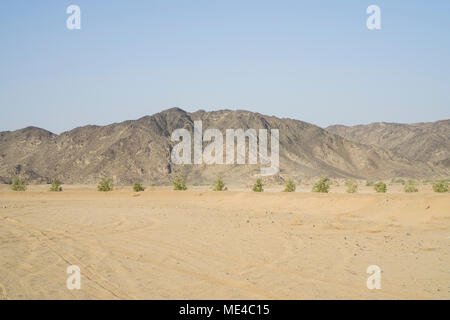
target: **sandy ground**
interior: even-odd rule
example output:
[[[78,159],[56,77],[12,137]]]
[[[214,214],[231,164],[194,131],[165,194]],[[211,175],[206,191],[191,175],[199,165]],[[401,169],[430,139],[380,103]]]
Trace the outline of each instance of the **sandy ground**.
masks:
[[[309,192],[311,186],[304,186],[294,193],[279,193],[280,187],[268,188],[267,192],[258,194],[235,188],[225,192],[211,192],[205,187],[197,187],[182,193],[163,187],[154,187],[138,194],[124,187],[108,193],[97,192],[94,186],[65,186],[62,193],[50,193],[47,186],[31,186],[27,192],[13,192],[5,185],[0,187],[0,298],[7,299],[315,299],[450,299],[450,195],[432,193],[430,186],[424,186],[418,194],[404,194],[392,187],[389,194],[374,194],[368,187],[357,194],[344,194],[344,187],[334,188],[330,194],[316,194]],[[382,269],[381,290],[369,290],[366,286],[368,265],[377,265]],[[81,270],[81,290],[68,290],[66,267],[77,264]]]

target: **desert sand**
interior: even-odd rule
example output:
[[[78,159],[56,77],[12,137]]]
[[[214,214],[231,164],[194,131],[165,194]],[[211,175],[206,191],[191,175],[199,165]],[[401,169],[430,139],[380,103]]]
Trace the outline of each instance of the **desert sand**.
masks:
[[[388,299],[450,299],[450,195],[433,193],[430,186],[422,186],[418,194],[403,194],[400,187],[390,187],[388,194],[376,194],[369,188],[363,187],[358,194],[346,194],[343,187],[333,187],[330,194],[310,193],[311,186],[300,186],[296,193],[280,193],[281,186],[267,187],[265,193],[254,193],[243,187],[231,187],[227,192],[212,192],[206,187],[193,187],[186,191],[173,191],[168,187],[151,187],[140,193],[131,192],[131,187],[118,187],[113,192],[99,193],[94,186],[64,186],[64,192],[54,193],[48,191],[48,185],[30,186],[26,192],[13,192],[4,184],[0,188],[0,298],[7,299]],[[382,269],[381,290],[369,290],[366,286],[368,265],[377,265]],[[68,290],[66,267],[77,264],[81,271],[81,290]]]

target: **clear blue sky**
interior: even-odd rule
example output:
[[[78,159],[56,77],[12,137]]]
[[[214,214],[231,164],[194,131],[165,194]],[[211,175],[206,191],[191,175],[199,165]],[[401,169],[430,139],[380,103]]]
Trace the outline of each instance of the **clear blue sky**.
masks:
[[[42,127],[57,133],[86,124],[104,124],[137,118],[172,107],[179,107],[188,110],[246,109],[266,114],[303,120],[322,126],[333,124],[357,124],[381,121],[394,122],[410,122],[431,121],[450,117],[450,1],[392,0],[256,1],[212,0],[161,1],[51,0],[2,0],[0,6],[0,131],[17,129],[31,125]],[[374,3],[381,7],[382,31],[369,31],[366,27],[366,7]],[[66,25],[66,9],[71,3],[81,7],[81,30],[67,30]]]

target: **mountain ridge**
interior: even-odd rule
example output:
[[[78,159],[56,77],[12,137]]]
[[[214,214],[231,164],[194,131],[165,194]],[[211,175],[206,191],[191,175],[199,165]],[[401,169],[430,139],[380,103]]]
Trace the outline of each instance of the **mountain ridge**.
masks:
[[[22,176],[30,183],[48,183],[53,177],[64,183],[96,184],[100,178],[112,177],[117,184],[128,184],[138,180],[148,184],[168,184],[178,172],[186,176],[190,183],[210,183],[218,174],[223,175],[227,182],[246,183],[258,176],[260,165],[176,165],[171,162],[170,152],[176,143],[170,140],[171,133],[176,129],[185,128],[192,133],[194,120],[203,121],[203,129],[218,128],[223,134],[226,129],[280,129],[280,172],[269,179],[274,182],[283,182],[287,176],[299,180],[322,176],[363,179],[400,176],[420,178],[447,176],[449,169],[432,163],[409,158],[383,147],[352,141],[330,131],[300,120],[270,116],[244,110],[228,110],[187,112],[179,108],[171,108],[151,115],[147,115],[135,120],[128,120],[103,126],[91,125],[82,126],[57,134],[38,127],[28,127],[13,131],[0,132],[0,181],[5,182],[15,176]]]
[[[413,160],[417,160],[423,162],[448,169],[450,169],[450,119],[443,119],[433,122],[424,122],[409,124],[387,123],[373,123],[366,125],[347,126],[341,125],[335,125],[324,128],[328,131],[341,136],[351,141],[379,147],[392,151],[396,154],[401,155]]]

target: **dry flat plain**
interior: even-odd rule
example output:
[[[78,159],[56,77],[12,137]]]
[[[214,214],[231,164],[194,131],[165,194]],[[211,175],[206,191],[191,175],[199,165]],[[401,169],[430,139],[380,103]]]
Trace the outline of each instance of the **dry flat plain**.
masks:
[[[268,188],[264,193],[253,193],[244,188],[231,188],[225,192],[211,192],[205,187],[196,187],[184,192],[171,190],[167,187],[151,187],[140,193],[131,192],[131,187],[120,187],[112,192],[97,192],[95,186],[64,186],[64,192],[50,193],[47,186],[30,186],[26,192],[12,192],[6,184],[0,187],[0,298],[7,299],[311,299],[450,299],[450,195],[433,193],[430,186],[423,186],[418,194],[406,194],[391,186],[388,194],[376,194],[365,186],[358,194],[344,194],[343,189],[333,188],[330,194],[309,193],[311,186],[304,186],[294,193],[279,193],[281,187]],[[66,286],[66,267],[77,264],[81,270],[81,290],[68,290]],[[369,290],[366,286],[368,265],[377,265],[382,269],[381,290]]]

